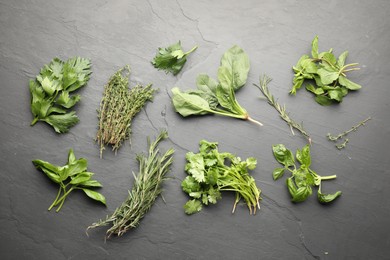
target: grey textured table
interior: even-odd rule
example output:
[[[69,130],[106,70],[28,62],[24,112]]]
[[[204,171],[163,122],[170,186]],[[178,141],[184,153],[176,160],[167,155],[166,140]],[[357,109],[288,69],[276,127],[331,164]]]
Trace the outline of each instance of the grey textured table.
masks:
[[[389,117],[390,1],[209,1],[13,1],[1,0],[0,7],[0,96],[1,142],[0,207],[0,259],[390,259],[389,146],[390,122]],[[181,191],[180,184],[184,176],[185,152],[197,150],[200,139],[219,142],[221,151],[231,152],[243,158],[255,156],[260,164],[252,173],[262,191],[262,209],[252,217],[244,205],[238,207],[235,214],[230,213],[234,196],[225,193],[219,203],[191,216],[185,215],[182,207],[188,197]],[[183,118],[174,111],[170,99],[170,89],[175,86],[185,89],[195,88],[195,78],[201,72],[215,77],[221,55],[234,44],[241,46],[249,54],[251,69],[247,84],[236,96],[252,116],[266,124],[261,128],[248,122],[215,116]],[[104,242],[105,228],[93,230],[86,237],[85,230],[88,225],[112,212],[125,198],[133,182],[131,172],[139,169],[134,154],[147,150],[146,136],[154,137],[164,127],[171,137],[161,144],[161,149],[176,148],[175,161],[170,174],[174,178],[164,183],[164,202],[160,197],[139,227],[123,236]],[[93,73],[87,86],[79,92],[83,97],[76,109],[81,121],[67,134],[59,135],[42,122],[31,128],[30,95],[27,81],[38,74],[41,67],[55,57],[66,59],[77,55],[92,59]],[[326,183],[325,191],[343,190],[343,194],[333,205],[323,206],[317,202],[315,196],[300,204],[292,204],[283,180],[273,181],[271,172],[278,165],[273,158],[271,144],[282,143],[294,150],[307,143],[300,135],[292,136],[287,126],[274,109],[260,98],[260,92],[253,85],[264,72],[274,79],[269,87],[281,103],[285,103],[293,118],[302,121],[314,140],[312,148],[313,168],[321,175],[337,174],[337,179]],[[116,156],[107,150],[103,159],[99,159],[99,148],[93,141],[97,128],[97,111],[102,95],[103,87],[112,73],[127,63],[132,69],[131,83],[153,83],[160,91],[134,121],[132,143],[121,148]],[[303,53],[310,53],[310,42],[317,33],[321,51],[333,47],[336,55],[347,49],[350,53],[347,62],[360,62],[361,71],[352,73],[350,78],[364,86],[360,91],[349,94],[339,106],[323,107],[315,103],[311,94],[301,89],[295,98],[288,95],[293,76],[291,68]],[[73,148],[77,157],[87,157],[90,169],[104,187],[101,191],[107,198],[108,207],[101,206],[76,192],[69,197],[60,213],[46,211],[55,196],[57,187],[32,166],[31,160],[40,159],[63,165],[69,148]],[[182,72],[175,77],[154,69],[150,63],[158,47],[166,46],[179,40],[187,51],[194,45],[200,46],[190,57]],[[374,117],[366,126],[351,134],[347,148],[339,151],[325,137],[328,132],[338,133],[369,116]]]

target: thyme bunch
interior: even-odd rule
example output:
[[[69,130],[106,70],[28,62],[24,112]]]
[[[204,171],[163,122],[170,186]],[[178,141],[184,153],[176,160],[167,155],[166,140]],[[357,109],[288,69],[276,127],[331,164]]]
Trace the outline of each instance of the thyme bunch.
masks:
[[[304,136],[308,139],[308,140],[311,145],[311,140],[310,136],[303,127],[303,125],[296,122],[292,119],[290,118],[289,114],[286,110],[286,109],[285,105],[281,105],[276,101],[274,97],[270,92],[268,88],[268,84],[273,80],[266,75],[263,75],[260,79],[260,86],[254,84],[263,94],[267,99],[269,104],[273,106],[279,113],[280,117],[290,126],[291,134],[295,135],[293,128],[297,130]]]
[[[166,178],[165,176],[168,171],[173,161],[172,157],[174,152],[172,148],[168,150],[162,155],[159,152],[157,145],[162,140],[168,138],[168,135],[166,131],[161,131],[155,141],[151,143],[148,137],[148,142],[149,150],[148,155],[138,154],[136,158],[139,163],[139,172],[137,176],[133,173],[135,180],[133,186],[126,199],[114,212],[111,216],[107,216],[106,220],[100,220],[87,228],[89,229],[109,225],[113,225],[106,231],[106,238],[109,238],[113,235],[121,236],[130,229],[137,227],[144,216],[150,209],[153,204],[162,191],[161,185]]]
[[[132,120],[136,115],[144,106],[147,101],[152,101],[153,95],[156,90],[152,88],[152,84],[146,85],[148,86],[137,85],[130,89],[128,88],[129,83],[130,69],[129,65],[126,66],[117,71],[109,80],[105,86],[103,95],[98,113],[99,124],[96,139],[100,147],[100,158],[106,145],[112,145],[112,150],[116,152],[125,140],[131,138],[131,128]]]

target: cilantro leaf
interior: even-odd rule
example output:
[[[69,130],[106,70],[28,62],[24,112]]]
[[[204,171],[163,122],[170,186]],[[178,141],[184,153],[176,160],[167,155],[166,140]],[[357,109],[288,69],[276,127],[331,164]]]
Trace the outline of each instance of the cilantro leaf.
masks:
[[[158,48],[158,52],[151,63],[152,63],[154,67],[160,70],[163,70],[167,73],[171,73],[176,76],[181,70],[186,62],[188,55],[197,49],[197,46],[193,47],[189,52],[183,52],[180,41],[177,43],[169,46],[165,48]]]
[[[190,215],[198,212],[202,209],[202,205],[200,201],[195,199],[191,200],[189,200],[183,207],[185,211],[186,214]]]

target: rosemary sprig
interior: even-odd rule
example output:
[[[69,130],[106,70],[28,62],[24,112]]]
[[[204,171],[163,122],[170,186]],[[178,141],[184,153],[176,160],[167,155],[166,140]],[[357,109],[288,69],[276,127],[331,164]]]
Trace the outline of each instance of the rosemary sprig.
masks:
[[[150,144],[150,140],[148,137],[148,142],[149,150],[148,155],[140,154],[136,157],[139,163],[139,172],[137,176],[133,173],[135,181],[132,188],[124,202],[114,212],[111,216],[107,216],[106,220],[100,220],[87,228],[88,229],[109,225],[113,225],[106,231],[106,238],[109,238],[113,235],[121,236],[130,229],[137,227],[144,216],[150,209],[156,199],[162,191],[162,182],[166,179],[165,175],[169,170],[169,168],[173,161],[172,157],[174,152],[172,148],[166,151],[164,155],[161,156],[157,147],[158,143],[162,140],[168,137],[167,131],[161,131],[159,135],[154,142]]]
[[[151,101],[156,90],[152,89],[152,85],[150,84],[146,86],[137,85],[130,89],[128,88],[129,83],[130,67],[127,65],[119,70],[110,78],[108,83],[106,84],[98,113],[99,123],[96,139],[100,146],[100,158],[106,145],[112,145],[112,149],[116,152],[125,140],[131,138],[131,128],[132,120],[135,116],[144,106],[147,101]]]
[[[350,133],[357,130],[359,127],[365,125],[367,121],[371,120],[372,119],[370,115],[369,117],[360,122],[356,125],[354,126],[350,129],[339,134],[335,136],[329,133],[328,132],[327,137],[330,141],[337,142],[337,140],[341,139],[348,135]],[[346,145],[349,141],[349,139],[345,139],[341,144],[336,144],[335,146],[340,150],[346,147]]]
[[[290,126],[290,129],[293,135],[295,135],[293,128],[297,130],[304,136],[308,139],[308,140],[311,145],[311,140],[310,136],[304,129],[302,124],[297,123],[292,119],[290,118],[289,114],[286,110],[286,109],[285,105],[281,105],[275,100],[273,96],[270,92],[268,88],[268,84],[273,80],[266,75],[263,75],[260,79],[260,86],[254,84],[263,94],[267,99],[269,104],[273,106],[279,113],[280,117]]]

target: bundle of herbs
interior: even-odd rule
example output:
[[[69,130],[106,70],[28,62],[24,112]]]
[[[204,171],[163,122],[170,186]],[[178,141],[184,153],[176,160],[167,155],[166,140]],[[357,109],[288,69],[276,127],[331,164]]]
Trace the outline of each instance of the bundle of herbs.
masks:
[[[322,181],[327,180],[335,179],[337,175],[325,176],[321,176],[311,169],[311,158],[309,145],[304,146],[301,150],[296,150],[296,159],[301,165],[297,168],[293,153],[282,144],[277,145],[273,145],[273,153],[276,160],[285,167],[281,168],[275,168],[273,172],[273,179],[276,180],[283,177],[285,170],[289,171],[291,175],[286,181],[287,188],[291,196],[291,200],[294,202],[301,202],[306,200],[312,193],[312,186],[318,186],[317,198],[320,203],[329,203],[335,200],[341,195],[341,191],[338,191],[332,194],[326,194],[322,192],[321,187]]]
[[[80,100],[80,95],[76,94],[71,95],[71,93],[86,85],[90,77],[91,71],[91,62],[87,59],[79,57],[69,58],[66,63],[58,58],[54,58],[51,62],[43,67],[36,79],[31,79],[29,83],[29,87],[31,94],[31,110],[34,118],[31,124],[33,126],[39,121],[45,122],[52,126],[57,133],[63,133],[68,132],[70,128],[79,122],[79,119],[74,111],[69,112],[68,110],[75,106]]]
[[[92,224],[88,229],[109,225],[111,226],[106,233],[106,237],[109,238],[113,235],[121,236],[130,229],[137,227],[144,216],[150,209],[162,191],[162,184],[166,177],[165,177],[173,161],[174,150],[172,148],[167,150],[163,155],[161,155],[157,146],[161,140],[168,138],[168,135],[166,131],[161,131],[160,133],[153,143],[151,143],[148,137],[149,155],[139,154],[136,157],[139,163],[139,172],[137,176],[133,173],[134,177],[134,184],[125,201],[115,210],[113,214],[105,219]]]
[[[314,80],[315,84],[307,84],[306,89],[314,94],[316,102],[322,105],[330,105],[330,104],[342,102],[343,97],[347,95],[349,91],[357,90],[362,87],[358,84],[353,82],[347,78],[347,72],[359,70],[357,67],[358,63],[345,64],[346,59],[348,55],[348,51],[344,51],[337,59],[335,56],[332,49],[328,51],[319,53],[318,48],[318,36],[316,36],[312,42],[311,58],[309,55],[303,55],[292,69],[295,73],[293,81],[293,86],[289,93],[295,95],[297,90],[301,88],[305,80]]]
[[[173,94],[172,100],[176,111],[184,117],[192,115],[197,115],[214,114],[236,118],[250,121],[261,125],[263,124],[251,118],[246,111],[238,102],[235,95],[236,91],[245,85],[248,75],[250,67],[249,59],[246,53],[239,47],[235,45],[231,48],[222,56],[220,66],[218,70],[218,82],[207,75],[201,73],[197,78],[196,83],[198,89],[185,92],[180,91],[176,86],[171,90]]]
[[[147,85],[148,86],[137,85],[130,89],[129,88],[129,83],[130,67],[127,65],[116,72],[109,80],[104,89],[103,97],[100,104],[100,108],[98,112],[99,124],[96,139],[100,146],[100,158],[106,145],[111,145],[114,152],[116,152],[125,140],[131,138],[131,128],[132,120],[136,115],[145,105],[146,101],[152,101],[156,89],[153,89],[151,84]]]
[[[57,207],[56,212],[60,211],[68,195],[74,190],[81,190],[89,197],[106,205],[106,200],[104,196],[98,192],[91,189],[96,188],[103,187],[98,181],[91,179],[94,173],[87,171],[87,159],[81,158],[76,160],[73,150],[71,148],[68,154],[68,163],[64,166],[58,166],[42,160],[34,160],[32,161],[36,168],[41,170],[52,181],[60,186],[56,198],[48,209],[50,211],[53,207]]]
[[[257,162],[255,158],[251,157],[244,161],[232,154],[227,152],[221,153],[218,150],[218,143],[202,140],[200,143],[199,153],[187,152],[186,157],[188,162],[185,167],[188,176],[183,180],[181,185],[184,192],[186,192],[191,198],[184,206],[185,213],[189,214],[193,214],[198,212],[202,209],[202,205],[216,204],[218,200],[222,198],[221,192],[226,191],[231,191],[235,192],[236,197],[233,208],[232,213],[234,213],[237,203],[243,198],[248,207],[251,215],[256,213],[256,208],[260,208],[260,196],[261,190],[257,187],[254,179],[249,174],[249,170],[255,169]]]

